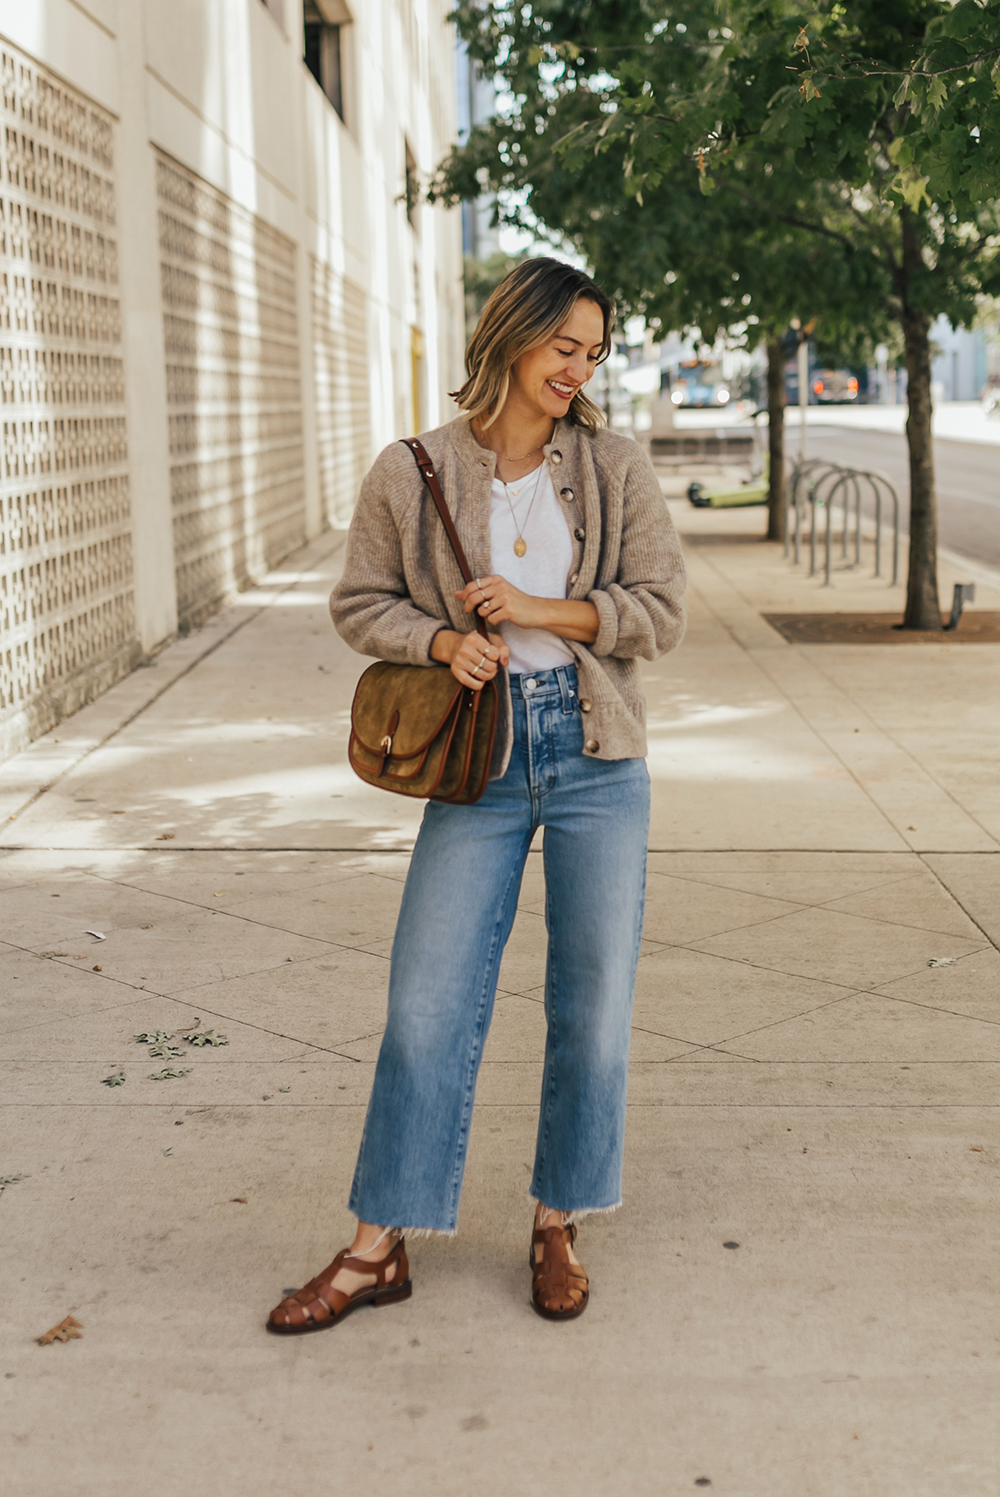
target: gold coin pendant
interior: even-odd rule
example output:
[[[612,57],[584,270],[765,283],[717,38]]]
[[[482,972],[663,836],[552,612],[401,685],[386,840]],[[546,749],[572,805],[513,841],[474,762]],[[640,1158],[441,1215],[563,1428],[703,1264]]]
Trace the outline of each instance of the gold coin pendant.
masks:
[[[522,557],[526,554],[527,548],[526,543],[523,538],[518,537],[514,544],[514,549],[515,553],[518,557]]]

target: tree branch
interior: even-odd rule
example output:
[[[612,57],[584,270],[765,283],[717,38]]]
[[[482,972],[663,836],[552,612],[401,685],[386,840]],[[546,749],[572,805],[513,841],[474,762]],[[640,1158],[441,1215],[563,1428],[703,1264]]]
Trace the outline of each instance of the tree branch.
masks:
[[[840,243],[853,253],[855,246],[850,238],[822,224],[818,224],[778,210],[773,205],[728,182],[721,182],[721,188],[737,196],[742,200],[768,214],[779,222],[830,238]]]

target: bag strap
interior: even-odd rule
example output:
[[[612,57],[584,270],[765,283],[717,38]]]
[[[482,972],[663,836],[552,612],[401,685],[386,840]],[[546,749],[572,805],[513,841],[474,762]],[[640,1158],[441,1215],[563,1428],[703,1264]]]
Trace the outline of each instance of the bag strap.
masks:
[[[416,437],[403,440],[413,454],[422,478],[430,492],[443,524],[466,585],[474,580],[474,576],[461,543],[431,459],[422,443]]]

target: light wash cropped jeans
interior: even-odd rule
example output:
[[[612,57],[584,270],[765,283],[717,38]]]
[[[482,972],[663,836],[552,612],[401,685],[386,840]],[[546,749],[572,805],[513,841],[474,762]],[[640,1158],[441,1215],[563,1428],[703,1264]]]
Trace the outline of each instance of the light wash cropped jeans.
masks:
[[[492,1013],[501,957],[513,923],[525,860],[536,828],[543,826],[548,954],[545,990],[547,1033],[532,1197],[567,1214],[610,1209],[620,1203],[631,1013],[643,915],[650,783],[644,759],[605,761],[587,757],[574,666],[529,675],[511,677],[515,744],[508,769],[471,808],[428,802],[407,879],[393,945],[387,1017],[349,1205],[359,1219],[385,1227],[455,1231],[478,1071]]]

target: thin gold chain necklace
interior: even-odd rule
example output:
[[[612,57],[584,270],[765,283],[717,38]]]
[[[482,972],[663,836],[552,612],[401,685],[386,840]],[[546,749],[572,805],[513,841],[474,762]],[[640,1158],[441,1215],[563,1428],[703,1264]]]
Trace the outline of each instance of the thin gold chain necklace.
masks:
[[[523,537],[523,533],[527,526],[539,487],[542,471],[545,466],[543,462],[536,471],[535,480],[523,525],[519,526],[510,495],[509,485],[500,479],[510,510],[512,519],[517,535],[513,548],[515,553],[519,558],[525,556],[527,549],[527,544]],[[513,489],[516,497],[520,490]]]

